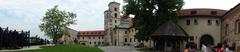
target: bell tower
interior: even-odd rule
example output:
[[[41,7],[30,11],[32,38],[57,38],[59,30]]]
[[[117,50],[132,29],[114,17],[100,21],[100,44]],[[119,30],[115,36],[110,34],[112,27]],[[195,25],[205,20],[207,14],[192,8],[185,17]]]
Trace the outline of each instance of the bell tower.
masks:
[[[111,1],[108,5],[109,9],[108,7],[108,10],[104,11],[104,28],[106,32],[107,36],[106,35],[106,40],[110,45],[114,45],[116,43],[113,43],[117,41],[114,41],[116,37],[115,33],[116,35],[116,31],[113,29],[116,28],[120,23],[120,3],[118,3],[114,1],[112,3]]]

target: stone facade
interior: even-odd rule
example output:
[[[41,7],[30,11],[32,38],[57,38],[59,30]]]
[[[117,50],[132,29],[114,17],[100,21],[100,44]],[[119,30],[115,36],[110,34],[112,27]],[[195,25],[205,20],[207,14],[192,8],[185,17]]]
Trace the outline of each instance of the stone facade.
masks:
[[[191,35],[191,41],[195,42],[198,46],[198,48],[199,48],[201,44],[210,44],[217,45],[217,43],[222,43],[220,42],[221,40],[221,33],[220,35],[221,29],[221,17],[226,11],[227,10],[213,9],[209,9],[199,8],[197,9],[184,9],[180,11],[179,16],[178,25],[180,25],[186,32],[190,37]],[[204,40],[205,39],[207,40]]]
[[[229,11],[217,9],[202,8],[188,9],[182,9],[178,14],[179,19],[177,23],[190,37],[190,41],[197,43],[199,49],[199,45],[209,43],[215,45],[218,43],[226,43],[230,45],[230,46],[235,43],[238,47],[240,43],[240,3]],[[120,3],[114,2],[110,2],[108,5],[109,8],[105,11],[104,12],[104,30],[98,31],[79,31],[79,32],[74,30],[68,29],[70,31],[71,35],[72,36],[64,36],[63,40],[69,40],[69,42],[71,42],[75,39],[77,38],[81,45],[82,44],[88,45],[90,46],[109,45],[121,46],[128,45],[134,45],[137,43],[139,43],[137,39],[134,37],[138,31],[132,26],[133,22],[132,17],[122,16],[120,14]],[[143,43],[144,43],[145,46],[149,47],[153,47],[154,42],[152,40],[148,41],[139,41]],[[98,33],[99,31],[100,33],[99,35]],[[95,33],[96,33],[98,34],[93,34]]]
[[[108,6],[110,8],[104,12],[104,28],[106,32],[107,36],[106,34],[106,40],[107,44],[113,45],[112,44],[115,42],[117,41],[113,39],[116,38],[116,35],[112,35],[115,34],[114,31],[115,33],[114,28],[117,27],[120,23],[120,6],[119,8],[120,4],[121,3],[114,2],[110,2]]]
[[[238,4],[238,5],[231,9],[223,16],[222,33],[223,42],[224,42],[231,46],[234,44],[237,44],[234,46],[240,46],[240,4]]]
[[[133,44],[137,42],[135,38],[134,39],[134,34],[135,36],[136,32],[135,28],[132,27],[132,18],[130,17],[124,17],[120,15],[120,4],[116,2],[110,2],[108,6],[110,8],[104,12],[105,16],[104,14],[104,28],[106,32],[107,35],[105,36],[106,38],[106,44],[113,45],[121,46],[126,45],[135,45]]]
[[[74,41],[77,37],[78,31],[72,29],[67,27],[65,27],[64,30],[66,32],[68,32],[68,35],[63,35],[62,38],[59,39],[61,43],[62,42],[64,44],[74,44]]]

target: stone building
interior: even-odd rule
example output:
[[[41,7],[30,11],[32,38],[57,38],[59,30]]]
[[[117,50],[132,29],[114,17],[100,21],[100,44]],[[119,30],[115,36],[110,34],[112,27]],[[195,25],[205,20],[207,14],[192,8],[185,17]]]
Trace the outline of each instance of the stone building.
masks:
[[[114,2],[110,2],[108,5],[109,9],[108,7],[108,10],[104,11],[104,29],[106,32],[106,41],[107,43],[105,44],[113,45],[114,41],[115,42],[117,41],[113,39],[116,38],[116,35],[113,35],[115,31],[114,32],[114,28],[120,24],[120,6],[119,8],[120,4],[121,3]]]
[[[74,40],[76,40],[78,32],[78,31],[75,30],[68,27],[65,27],[64,30],[66,32],[68,32],[67,35],[63,35],[62,38],[59,39],[60,42],[64,44],[74,44]]]
[[[222,27],[222,34],[223,42],[228,44],[230,46],[240,46],[240,4],[238,4],[238,5],[229,10],[229,11],[222,16],[222,21],[223,19],[222,24],[223,22]]]
[[[126,45],[135,45],[133,44],[137,42],[138,41],[134,38],[134,34],[135,35],[137,31],[136,32],[135,28],[132,27],[132,18],[130,17],[126,17],[125,15],[125,17],[120,15],[120,3],[114,2],[110,2],[108,6],[110,8],[104,12],[104,28],[106,32],[106,44],[111,45],[115,45],[119,46]]]
[[[217,45],[217,43],[220,43],[221,39],[221,27],[220,29],[221,25],[221,16],[225,14],[226,10],[217,9],[201,8],[197,8],[193,9],[182,9],[178,14],[179,18],[178,23],[178,25],[180,25],[189,36],[191,36],[190,41],[191,41],[195,42],[198,46],[199,49],[200,45],[204,44],[208,44]]]
[[[83,45],[94,46],[100,46],[104,45],[105,41],[104,36],[106,35],[104,30],[97,30],[93,31],[79,31],[77,37],[79,43]]]

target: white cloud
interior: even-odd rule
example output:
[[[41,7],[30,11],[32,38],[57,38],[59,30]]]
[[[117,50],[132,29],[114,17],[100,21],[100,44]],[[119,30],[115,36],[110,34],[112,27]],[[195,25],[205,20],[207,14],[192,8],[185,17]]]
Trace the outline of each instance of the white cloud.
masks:
[[[210,8],[221,9],[228,10],[232,8],[237,5],[240,1],[240,0],[184,0],[185,2],[185,6],[184,4],[183,8]]]
[[[41,22],[40,19],[42,19],[42,17],[47,10],[47,9],[51,8],[55,5],[59,5],[60,10],[64,10],[72,12],[77,13],[77,18],[75,19],[79,20],[75,22],[78,24],[74,25],[73,25],[70,27],[76,30],[90,30],[99,29],[103,29],[103,13],[107,8],[108,3],[112,1],[113,0],[33,0],[0,0],[0,22],[0,26],[3,27],[8,27],[13,30],[15,29],[21,31],[19,30],[23,30],[25,31],[30,30],[32,36],[38,35],[42,37],[46,38],[43,34],[39,29],[38,26]],[[119,1],[123,2],[120,0],[119,0]]]

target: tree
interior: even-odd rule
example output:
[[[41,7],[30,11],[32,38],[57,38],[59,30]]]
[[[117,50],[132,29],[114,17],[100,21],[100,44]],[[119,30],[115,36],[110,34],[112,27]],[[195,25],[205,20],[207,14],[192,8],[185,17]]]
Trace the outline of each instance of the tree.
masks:
[[[75,23],[76,14],[72,13],[73,12],[62,11],[57,8],[59,6],[54,6],[54,8],[48,9],[48,10],[43,17],[42,21],[43,23],[39,25],[40,30],[44,32],[46,36],[47,36],[53,39],[53,43],[56,44],[58,39],[62,37],[64,35],[68,35],[67,33],[69,32],[64,32],[64,28],[72,24],[76,24]]]
[[[159,26],[163,23],[167,21],[171,20],[175,22],[176,22],[177,18],[177,13],[182,7],[184,3],[183,0],[124,0],[124,4],[125,2],[126,4],[123,8],[123,15],[125,16],[134,15],[135,17],[133,18],[134,26],[138,31],[135,37],[140,40],[147,40],[151,37],[150,36],[149,34],[153,33],[158,27]]]

